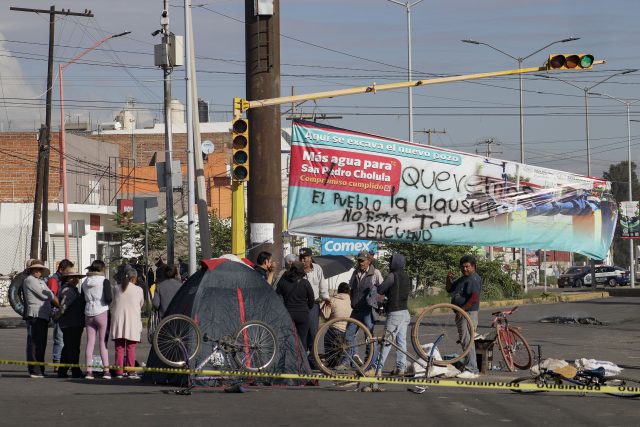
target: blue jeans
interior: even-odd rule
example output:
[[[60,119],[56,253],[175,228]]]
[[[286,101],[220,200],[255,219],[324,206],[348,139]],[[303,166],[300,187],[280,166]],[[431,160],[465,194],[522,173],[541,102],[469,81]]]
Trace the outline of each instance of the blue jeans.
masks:
[[[406,367],[406,337],[407,331],[410,321],[410,315],[408,310],[393,311],[387,315],[387,319],[385,325],[385,336],[388,336],[387,331],[390,335],[390,338],[394,340],[396,344],[402,351],[396,349],[396,368],[404,370]],[[392,347],[391,345],[382,345],[382,348],[376,368],[381,372],[387,357]]]
[[[372,334],[375,326],[375,322],[372,309],[368,308],[369,309],[355,309],[352,311],[351,318],[361,321],[369,330]],[[356,350],[354,343],[357,330],[356,326],[353,323],[349,323],[346,332],[346,339],[349,346],[349,354],[352,358],[355,354]],[[375,347],[374,350],[374,354],[368,367],[364,367],[365,370],[372,368],[375,362]],[[342,363],[348,366],[351,365],[349,358],[345,356]],[[365,355],[368,359],[369,353],[369,348],[367,345],[367,351]]]
[[[54,327],[53,330],[53,341],[52,356],[53,362],[60,362],[63,348],[64,344],[63,334],[58,322],[53,322]]]

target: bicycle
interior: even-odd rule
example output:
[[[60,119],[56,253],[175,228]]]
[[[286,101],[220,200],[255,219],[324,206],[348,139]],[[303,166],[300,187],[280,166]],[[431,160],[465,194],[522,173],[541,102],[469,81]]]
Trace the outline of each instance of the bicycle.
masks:
[[[554,370],[541,368],[540,346],[538,346],[538,368],[539,374],[534,376],[519,378],[512,381],[513,384],[535,384],[538,388],[534,390],[511,389],[518,393],[540,393],[559,386],[574,386],[598,388],[602,386],[607,386],[618,387],[620,391],[606,394],[618,397],[633,398],[640,397],[640,382],[639,380],[618,376],[606,376],[606,372],[603,367],[587,370],[578,370],[571,366],[567,366]]]
[[[212,339],[207,334],[203,334],[198,325],[188,316],[178,314],[168,316],[159,323],[153,337],[153,349],[160,360],[165,364],[172,367],[189,369],[191,360],[200,352],[203,343],[212,343],[211,351],[194,369],[198,371],[209,365],[218,370],[227,371],[242,371],[257,372],[267,369],[273,365],[278,351],[278,341],[274,330],[264,322],[256,321],[249,321],[245,323],[237,330],[233,336],[224,336],[218,339]],[[215,376],[189,375],[189,384],[187,388],[179,391],[178,394],[189,394],[196,380],[202,381],[222,378],[222,376]]]
[[[528,343],[516,328],[509,324],[507,317],[515,312],[518,308],[517,306],[510,310],[491,313],[494,318],[491,325],[496,328],[496,335],[500,351],[507,367],[511,371],[518,369],[525,370],[531,366],[533,359],[533,353]]]
[[[417,358],[403,350],[390,338],[389,333],[374,338],[368,328],[361,322],[352,318],[336,318],[330,320],[320,327],[314,339],[313,354],[316,365],[325,374],[329,376],[345,375],[350,376],[365,376],[366,371],[372,367],[375,345],[390,345],[403,353],[411,360],[429,369],[431,365],[444,366],[458,362],[470,352],[473,340],[461,351],[456,317],[462,318],[461,328],[466,328],[470,336],[474,336],[473,324],[467,313],[455,305],[443,303],[430,306],[417,317],[411,332],[411,339]],[[433,356],[436,349],[443,355],[442,360],[436,360]]]
[[[149,317],[147,328],[147,339],[149,344],[153,344],[153,338],[158,325],[160,321],[160,316],[158,311],[152,308]]]

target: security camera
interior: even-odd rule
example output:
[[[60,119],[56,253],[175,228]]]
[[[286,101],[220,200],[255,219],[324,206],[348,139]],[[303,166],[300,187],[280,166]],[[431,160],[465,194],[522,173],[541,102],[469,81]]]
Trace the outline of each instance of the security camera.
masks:
[[[162,31],[160,30],[156,30],[150,34],[153,36],[156,36]]]

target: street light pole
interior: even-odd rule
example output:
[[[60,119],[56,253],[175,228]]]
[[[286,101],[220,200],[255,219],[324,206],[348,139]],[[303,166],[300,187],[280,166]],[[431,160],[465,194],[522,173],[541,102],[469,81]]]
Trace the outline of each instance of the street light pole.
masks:
[[[640,101],[640,100],[630,101],[626,101],[609,95],[604,93],[596,93],[592,92],[589,94],[597,96],[604,97],[614,100],[623,104],[626,106],[627,118],[628,144],[628,197],[630,202],[633,201],[632,184],[632,169],[631,162],[632,164],[631,149],[631,131],[630,106]],[[634,255],[633,238],[629,238],[630,264],[630,273],[631,287],[635,289],[635,262]]]
[[[631,69],[616,73],[615,73],[600,81],[595,84],[588,87],[582,87],[558,77],[547,75],[536,75],[537,77],[541,77],[549,79],[554,79],[562,82],[583,91],[584,95],[585,115],[585,129],[586,139],[587,161],[587,176],[591,176],[591,160],[590,137],[589,129],[588,108],[588,94],[592,89],[616,76],[632,73],[638,71],[638,69]]]
[[[574,37],[570,37],[565,39],[554,41],[535,51],[524,57],[516,57],[487,43],[471,39],[461,40],[462,42],[477,45],[484,45],[509,57],[518,62],[518,68],[521,69],[524,61],[534,55],[555,44],[578,40],[581,38]],[[525,160],[524,135],[523,93],[523,81],[522,74],[519,74],[519,110],[520,132],[520,163],[524,164]],[[521,259],[522,277],[525,294],[528,290],[528,286],[526,274],[526,248],[521,248]]]
[[[60,127],[59,142],[61,181],[63,196],[64,247],[65,257],[68,260],[70,256],[69,248],[68,215],[68,199],[67,176],[65,133],[64,91],[63,77],[63,73],[66,67],[76,62],[82,57],[95,49],[112,38],[120,37],[132,33],[129,31],[108,36],[100,40],[90,47],[80,53],[64,64],[59,65],[60,118],[61,122]]]
[[[407,41],[408,51],[407,55],[408,61],[408,81],[412,81],[412,58],[411,35],[411,8],[425,0],[418,0],[412,3],[408,2],[404,3],[394,0],[386,0],[390,2],[397,4],[406,8],[407,18]],[[413,142],[413,110],[412,91],[412,87],[408,87],[408,107],[409,117],[408,121],[409,127],[409,136],[408,141]]]

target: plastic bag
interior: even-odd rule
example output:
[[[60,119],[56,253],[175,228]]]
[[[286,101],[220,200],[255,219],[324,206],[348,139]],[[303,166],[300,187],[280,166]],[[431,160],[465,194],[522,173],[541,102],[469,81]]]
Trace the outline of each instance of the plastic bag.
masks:
[[[608,361],[603,361],[592,359],[581,358],[574,361],[575,365],[578,369],[585,370],[589,370],[596,369],[600,367],[605,368],[605,376],[613,376],[620,375],[623,369],[617,365],[612,362]]]

